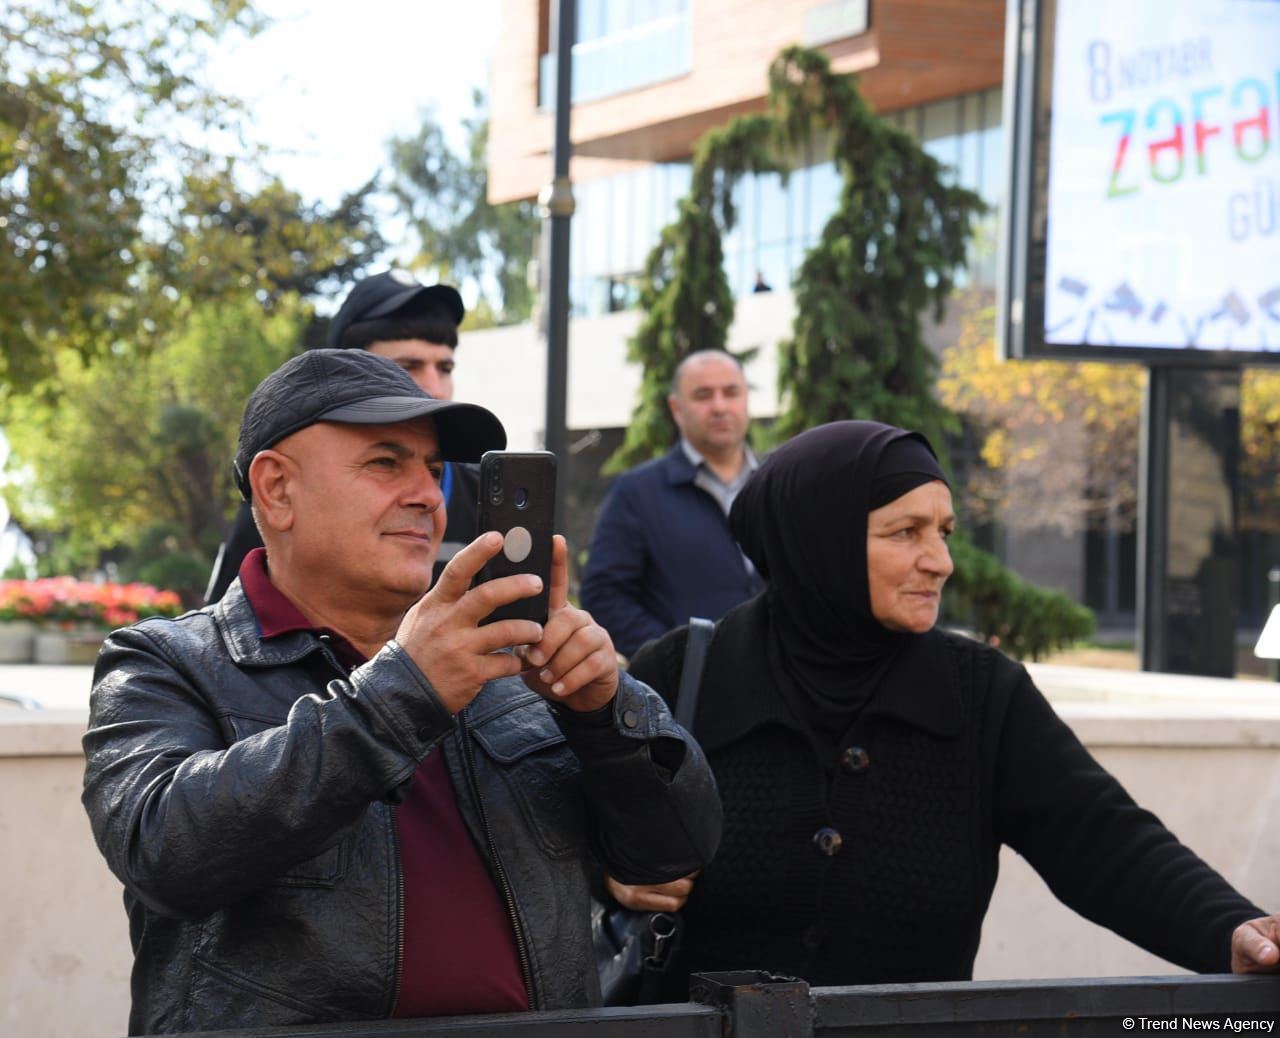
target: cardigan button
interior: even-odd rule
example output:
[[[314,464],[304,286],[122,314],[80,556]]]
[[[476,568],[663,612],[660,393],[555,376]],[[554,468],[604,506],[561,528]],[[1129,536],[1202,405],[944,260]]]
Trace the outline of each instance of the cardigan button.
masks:
[[[862,774],[868,770],[870,763],[869,753],[862,747],[858,746],[851,746],[844,749],[841,755],[841,769],[850,775]]]
[[[833,857],[840,851],[843,841],[843,837],[837,829],[828,826],[820,829],[814,834],[813,843],[820,854],[829,857]]]

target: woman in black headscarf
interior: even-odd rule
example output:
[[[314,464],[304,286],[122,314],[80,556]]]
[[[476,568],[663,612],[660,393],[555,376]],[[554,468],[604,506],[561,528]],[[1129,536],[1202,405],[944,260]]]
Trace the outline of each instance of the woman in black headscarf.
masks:
[[[1277,926],[1133,801],[1056,716],[1022,667],[986,645],[935,628],[943,585],[953,569],[946,543],[954,524],[950,489],[925,437],[875,422],[849,421],[814,428],[783,445],[762,464],[735,501],[729,520],[737,540],[768,584],[765,592],[718,622],[703,675],[693,730],[713,765],[725,807],[725,831],[717,858],[699,877],[657,888],[609,886],[629,907],[671,909],[687,896],[683,945],[665,996],[685,998],[688,971],[765,968],[819,985],[969,979],[1004,842],[1019,850],[1067,904],[1158,955],[1193,970],[1269,969],[1280,960]],[[642,648],[631,662],[631,673],[670,698],[678,686],[688,629],[679,629]]]

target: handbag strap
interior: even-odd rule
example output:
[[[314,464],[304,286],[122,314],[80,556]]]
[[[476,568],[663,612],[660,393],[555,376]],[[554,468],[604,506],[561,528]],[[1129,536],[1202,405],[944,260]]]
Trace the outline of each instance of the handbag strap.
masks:
[[[705,618],[691,617],[688,626],[688,633],[675,713],[675,721],[687,731],[691,733],[699,694],[702,675],[715,627],[713,622]]]

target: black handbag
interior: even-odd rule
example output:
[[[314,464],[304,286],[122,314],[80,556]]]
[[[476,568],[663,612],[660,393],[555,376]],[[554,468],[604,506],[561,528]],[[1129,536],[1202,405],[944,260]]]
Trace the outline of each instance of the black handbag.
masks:
[[[593,899],[592,908],[592,935],[604,1006],[639,1005],[653,1002],[679,942],[682,920],[674,913],[634,911],[615,904],[611,907]],[[705,662],[715,625],[704,618],[691,617],[674,718],[685,730],[691,732]]]

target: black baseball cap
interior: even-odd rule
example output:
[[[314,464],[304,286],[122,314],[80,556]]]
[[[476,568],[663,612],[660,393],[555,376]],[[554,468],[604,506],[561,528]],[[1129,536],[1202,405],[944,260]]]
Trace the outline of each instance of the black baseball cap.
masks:
[[[440,284],[428,286],[421,283],[410,273],[402,269],[393,269],[365,278],[355,284],[330,324],[326,341],[329,348],[340,348],[343,335],[352,325],[392,315],[411,306],[418,307],[430,305],[440,308],[451,316],[455,325],[460,324],[465,316],[465,308],[459,292],[451,286]]]
[[[255,455],[296,432],[320,421],[354,424],[390,424],[426,416],[433,418],[444,460],[478,463],[483,452],[505,448],[506,433],[496,416],[481,406],[429,397],[396,363],[363,350],[314,349],[294,357],[265,378],[249,397],[242,420],[234,465],[236,484],[247,501],[249,497],[248,470]]]

